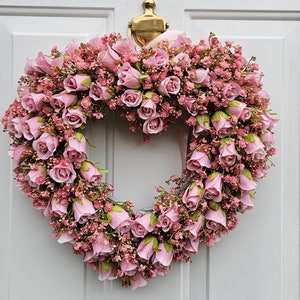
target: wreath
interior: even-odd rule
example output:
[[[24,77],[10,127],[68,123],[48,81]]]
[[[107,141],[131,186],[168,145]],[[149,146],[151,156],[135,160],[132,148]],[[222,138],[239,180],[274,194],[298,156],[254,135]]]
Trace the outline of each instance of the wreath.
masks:
[[[275,152],[273,127],[277,122],[269,108],[270,100],[269,94],[262,89],[261,74],[253,56],[248,62],[242,55],[242,47],[229,42],[221,43],[212,32],[208,39],[195,44],[183,33],[168,31],[145,47],[138,48],[130,38],[122,38],[120,34],[112,34],[93,38],[89,42],[78,44],[73,40],[61,52],[54,46],[49,56],[40,52],[36,58],[28,60],[25,67],[25,75],[20,78],[17,97],[5,112],[1,122],[13,141],[9,153],[16,163],[14,171],[19,189],[33,199],[33,205],[43,216],[48,217],[58,243],[70,243],[74,253],[83,255],[84,262],[99,272],[99,280],[120,278],[124,286],[130,286],[134,289],[146,285],[148,280],[167,273],[173,261],[191,261],[191,255],[197,253],[200,244],[211,246],[238,225],[238,214],[252,208],[257,181],[265,176],[267,170],[272,164],[269,159]],[[181,176],[171,176],[166,188],[158,187],[152,210],[136,211],[132,202],[117,202],[113,197],[113,186],[103,180],[103,174],[108,171],[101,168],[87,157],[86,151],[88,142],[84,129],[88,121],[102,119],[110,111],[116,111],[129,121],[129,131],[142,133],[146,143],[152,135],[164,133],[177,119],[183,121],[187,126],[189,134],[185,166]]]

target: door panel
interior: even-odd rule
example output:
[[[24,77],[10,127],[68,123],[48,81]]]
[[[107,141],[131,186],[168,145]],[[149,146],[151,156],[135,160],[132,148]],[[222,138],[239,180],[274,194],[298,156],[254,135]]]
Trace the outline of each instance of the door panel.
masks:
[[[259,183],[256,195],[255,208],[240,217],[240,223],[237,229],[210,249],[202,245],[192,264],[178,263],[173,265],[167,276],[154,279],[146,287],[133,291],[122,288],[119,281],[99,283],[95,272],[83,265],[81,257],[73,255],[70,246],[59,245],[52,236],[46,220],[31,207],[31,201],[18,191],[12,178],[13,165],[7,155],[9,140],[7,134],[0,134],[1,144],[1,206],[3,213],[0,219],[1,240],[0,245],[0,298],[6,300],[72,299],[77,300],[157,299],[162,300],[168,297],[175,300],[266,299],[299,300],[299,163],[300,43],[300,6],[298,0],[289,0],[284,2],[255,0],[245,4],[238,0],[210,1],[189,0],[185,1],[157,0],[157,13],[167,19],[172,29],[184,30],[194,43],[214,32],[221,40],[230,40],[243,46],[245,58],[254,55],[264,74],[264,86],[271,94],[273,110],[279,114],[280,122],[276,129],[276,145],[278,152],[273,161],[276,166],[268,171],[268,176]],[[23,70],[27,58],[35,57],[40,50],[48,54],[54,44],[61,50],[72,39],[85,42],[96,34],[100,36],[115,31],[127,35],[127,24],[133,16],[140,14],[142,1],[106,0],[68,1],[54,1],[14,0],[9,2],[0,0],[0,33],[1,43],[0,52],[1,67],[0,71],[1,93],[0,110],[1,116],[16,95],[17,81]],[[176,126],[163,136],[154,137],[149,143],[144,144],[141,136],[130,133],[127,129],[127,122],[112,114],[109,118],[87,126],[87,135],[96,148],[89,148],[89,158],[101,162],[102,167],[110,169],[105,179],[115,185],[115,198],[121,201],[133,200],[138,208],[151,207],[156,185],[162,185],[169,176],[175,174],[180,175],[182,165],[180,151],[181,140],[177,133],[183,129],[181,125]]]

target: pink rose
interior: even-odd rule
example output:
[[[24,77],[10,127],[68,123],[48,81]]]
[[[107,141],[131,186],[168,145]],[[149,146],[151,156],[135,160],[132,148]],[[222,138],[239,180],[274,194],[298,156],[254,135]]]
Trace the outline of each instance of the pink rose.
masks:
[[[14,160],[17,165],[21,163],[26,157],[27,156],[32,154],[26,154],[27,152],[30,153],[31,148],[30,148],[26,145],[23,144],[13,148],[8,151],[9,156]]]
[[[188,54],[183,52],[180,52],[180,53],[176,55],[173,59],[173,62],[178,66],[182,68],[188,68],[191,64],[191,60]]]
[[[146,213],[146,214],[142,216],[135,219],[131,227],[131,230],[134,236],[137,237],[143,237],[150,232],[151,232],[155,229],[154,228],[150,223],[151,223],[151,217],[154,216],[154,215],[150,213]]]
[[[199,84],[203,86],[210,86],[211,82],[211,79],[209,74],[209,70],[208,68],[206,69],[199,69],[193,70],[189,72],[189,77],[192,82]]]
[[[98,83],[92,83],[90,87],[89,96],[93,99],[97,101],[98,100],[108,100],[112,98],[113,96],[110,92],[110,88],[107,86],[101,85],[97,82]]]
[[[244,213],[246,210],[250,210],[254,205],[253,201],[249,192],[250,191],[242,191],[241,194],[240,203],[238,209],[238,210],[240,213]]]
[[[34,59],[27,60],[27,62],[25,66],[25,73],[28,75],[33,75],[35,71],[36,72],[40,73],[49,74],[50,76],[54,76],[55,74],[54,68],[58,66],[59,67],[61,67],[63,63],[63,56],[61,56],[57,58],[51,58],[46,56],[41,52],[39,52],[37,57]]]
[[[179,104],[183,105],[184,108],[188,111],[190,115],[195,116],[198,114],[198,111],[194,104],[197,100],[198,99],[184,96],[180,96],[179,100]]]
[[[58,138],[47,133],[43,133],[37,140],[33,141],[32,146],[35,151],[36,151],[39,158],[45,160],[52,156],[58,145]]]
[[[222,111],[218,111],[213,114],[212,119],[211,121],[218,134],[220,138],[223,138],[229,135],[232,131],[232,126],[229,120],[229,116],[224,112]]]
[[[172,94],[176,95],[180,91],[181,83],[180,79],[176,76],[169,76],[164,79],[159,83],[158,90],[162,95],[169,96],[170,98],[170,94]]]
[[[99,263],[99,271],[98,280],[101,281],[108,280],[106,279],[111,280],[115,279],[115,276],[113,274],[114,265],[111,263],[107,261],[104,261]]]
[[[63,82],[65,90],[69,93],[73,91],[86,91],[88,90],[90,85],[91,85],[91,79],[89,75],[79,74],[75,74],[77,75],[69,75],[65,78]]]
[[[184,231],[188,232],[193,235],[194,238],[197,238],[199,232],[202,227],[203,221],[202,216],[201,214],[198,218],[198,220],[194,222],[192,222],[184,228]]]
[[[30,93],[21,98],[21,103],[23,108],[27,110],[29,112],[33,112],[40,111],[42,107],[42,103],[46,96],[42,93],[37,94],[35,93]]]
[[[123,56],[125,55],[129,55],[133,52],[135,52],[135,45],[132,39],[133,38],[124,38],[116,41],[116,42],[112,47],[117,53]]]
[[[79,48],[80,47],[78,43],[73,38],[65,47],[63,52],[65,56],[66,55],[69,56],[74,54]]]
[[[266,148],[266,149],[270,149],[273,145],[275,141],[275,137],[273,133],[267,130],[264,130],[260,137],[261,140],[264,144]]]
[[[261,115],[261,119],[260,121],[262,124],[262,128],[265,130],[272,130],[273,127],[278,123],[278,119],[277,119],[273,117],[267,112],[265,114]]]
[[[240,189],[244,191],[250,191],[255,189],[256,187],[256,183],[253,179],[252,175],[248,169],[245,169],[241,172],[240,177]]]
[[[81,134],[78,133],[76,136],[71,136],[69,139],[66,147],[63,154],[64,157],[72,162],[82,162],[86,157],[86,141],[85,137]]]
[[[128,89],[121,95],[121,99],[122,103],[123,103],[128,107],[135,107],[139,105],[142,101],[142,95],[141,91],[133,90],[132,89]]]
[[[231,82],[226,83],[223,88],[222,92],[222,96],[226,99],[231,100],[235,99],[236,97],[240,95],[241,89],[240,85],[233,81],[229,81]]]
[[[158,244],[158,251],[156,251],[153,257],[153,264],[157,264],[158,263],[166,267],[170,266],[171,263],[173,258],[173,247],[167,242],[163,242]]]
[[[156,113],[156,103],[151,99],[146,98],[146,99],[143,100],[140,107],[137,111],[139,117],[145,120],[153,118]]]
[[[67,204],[65,205],[61,204],[58,200],[53,197],[51,201],[50,208],[50,213],[56,216],[62,217],[63,215],[67,214]]]
[[[147,282],[146,278],[141,274],[143,273],[137,272],[135,275],[130,278],[130,282],[132,290],[134,290],[140,287],[146,286],[148,282]]]
[[[66,243],[70,243],[71,243],[71,245],[74,240],[73,236],[67,232],[63,232],[58,239],[57,242],[61,244]]]
[[[120,263],[120,267],[122,272],[122,275],[132,276],[136,273],[138,265],[137,264],[137,263],[132,260],[128,258],[124,258]]]
[[[93,252],[93,256],[103,255],[106,254],[114,252],[110,244],[109,240],[105,234],[101,231],[97,234],[97,235],[95,240],[92,243]]]
[[[177,37],[173,44],[171,43],[170,45],[176,52],[184,47],[190,46],[192,42],[190,38],[186,37],[186,34],[184,33],[179,33],[177,36]]]
[[[251,113],[251,108],[247,107],[248,106],[244,103],[236,100],[234,100],[230,102],[226,110],[226,111],[229,115],[233,115],[239,119],[240,119],[243,121],[244,121],[248,120],[251,116],[252,112]]]
[[[163,130],[164,125],[163,121],[160,117],[159,114],[155,114],[152,118],[146,120],[143,125],[143,132],[147,134],[156,134],[161,131]]]
[[[205,216],[206,222],[206,227],[210,229],[220,229],[219,226],[219,225],[223,225],[221,226],[226,227],[226,217],[223,213],[222,209],[220,208],[217,209],[219,210],[214,210],[210,209],[206,212]]]
[[[159,49],[155,49],[154,54],[148,58],[143,60],[144,65],[148,67],[149,68],[161,68],[165,66],[169,61],[169,57],[168,53],[163,50],[158,48]]]
[[[203,194],[203,188],[200,187],[193,183],[186,189],[183,195],[182,200],[186,205],[189,210],[194,211],[197,209],[199,203],[202,198]]]
[[[203,152],[199,151],[196,148],[192,154],[190,159],[186,162],[186,168],[192,171],[196,171],[200,169],[202,168],[200,167],[205,167],[210,168],[211,166],[211,162],[208,156],[208,155]]]
[[[75,221],[81,224],[83,224],[87,222],[88,220],[93,218],[96,212],[95,210],[92,202],[84,197],[83,197],[79,200],[77,200],[73,202],[73,208]]]
[[[228,166],[232,166],[237,162],[235,161],[240,160],[241,157],[236,150],[235,145],[235,141],[232,139],[225,139],[227,140],[222,140],[220,148],[219,160],[224,163]]]
[[[57,58],[50,58],[46,56],[41,52],[39,52],[35,62],[36,64],[36,70],[38,70],[42,73],[44,73],[48,74],[52,76],[56,74],[55,73],[54,68],[58,66],[61,67],[63,62],[63,57],[61,56]]]
[[[107,46],[100,37],[96,36],[92,38],[91,38],[88,43],[90,45],[96,50],[99,51],[99,52],[107,49]]]
[[[23,135],[23,129],[22,122],[20,117],[17,117],[13,118],[8,118],[7,123],[7,128],[10,134],[16,137],[17,138],[21,138]]]
[[[108,212],[107,214],[110,220],[109,223],[110,226],[118,232],[123,234],[129,231],[132,224],[132,221],[130,217],[126,211],[120,207],[116,205],[115,205],[112,210],[113,211]]]
[[[261,74],[252,72],[252,73],[247,74],[245,77],[246,85],[251,87],[252,88],[252,92],[255,93],[259,92],[259,87],[261,80]]]
[[[80,172],[80,173],[84,179],[86,179],[91,185],[95,186],[99,184],[102,178],[102,174],[101,174],[96,166],[92,163],[88,161],[83,161],[81,165]]]
[[[194,254],[198,252],[199,244],[200,243],[199,239],[191,240],[193,239],[187,239],[183,247],[188,253],[190,253]]]
[[[36,139],[40,136],[41,132],[41,128],[44,124],[41,118],[37,116],[38,117],[34,117],[30,118],[27,116],[21,120],[23,127],[23,133],[24,137],[28,140]]]
[[[98,60],[100,64],[101,64],[109,70],[113,72],[118,64],[121,62],[121,59],[118,54],[114,51],[108,46],[107,45],[107,49],[100,52],[99,52],[98,56]]]
[[[29,185],[33,187],[37,187],[40,185],[45,183],[46,179],[46,171],[44,166],[40,165],[39,165],[32,168],[31,169],[27,174],[28,180]]]
[[[178,213],[175,209],[174,207],[169,207],[165,212],[160,215],[159,214],[158,221],[160,226],[164,232],[168,232],[172,227],[175,223],[179,221],[179,217]]]
[[[64,123],[74,128],[78,128],[84,123],[86,123],[86,117],[83,113],[83,111],[81,107],[77,108],[69,108],[64,110],[62,117]]]
[[[197,122],[195,126],[193,128],[193,133],[197,135],[198,134],[208,132],[206,131],[210,130],[210,118],[208,114],[203,114],[205,115],[198,115],[196,118]]]
[[[257,94],[259,99],[262,100],[262,99],[269,100],[270,100],[270,96],[268,92],[264,90],[259,90]]]
[[[139,257],[145,260],[149,260],[152,255],[153,255],[155,249],[156,250],[158,246],[158,241],[156,237],[149,235],[150,236],[146,236],[140,243],[137,249],[137,253]]]
[[[215,173],[211,173],[205,181],[205,185],[204,196],[205,198],[211,200],[215,202],[220,202],[222,199],[222,175],[219,173],[217,172],[213,172]]]
[[[259,162],[259,161],[264,159],[266,155],[265,146],[257,135],[253,134],[248,134],[247,138],[246,136],[247,142],[247,144],[245,150],[246,153],[251,155],[251,159],[255,162]]]
[[[76,94],[72,94],[68,93],[65,91],[62,92],[57,94],[52,95],[51,102],[50,100],[50,105],[54,108],[55,112],[58,112],[65,108],[69,107],[70,106],[74,103],[77,98]]]
[[[69,160],[63,159],[58,164],[54,165],[52,169],[49,172],[49,176],[55,181],[59,183],[72,183],[76,177],[76,173],[74,169],[73,165]]]
[[[130,63],[126,62],[118,69],[118,73],[117,74],[119,79],[117,82],[118,85],[122,85],[125,86],[130,89],[138,89],[140,86],[139,77],[140,79],[141,74],[139,71],[131,66]]]

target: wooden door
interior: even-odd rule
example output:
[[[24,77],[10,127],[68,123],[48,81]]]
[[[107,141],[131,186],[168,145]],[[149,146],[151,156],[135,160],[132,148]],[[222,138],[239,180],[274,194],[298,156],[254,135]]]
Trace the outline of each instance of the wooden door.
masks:
[[[273,161],[276,166],[269,171],[267,177],[260,182],[256,194],[255,208],[240,217],[240,223],[237,229],[211,248],[201,247],[192,264],[180,263],[174,264],[167,276],[154,279],[145,287],[133,291],[121,287],[119,281],[98,282],[96,273],[84,265],[81,257],[75,256],[67,245],[59,245],[52,236],[46,220],[31,207],[31,200],[19,192],[13,179],[13,162],[6,156],[10,141],[7,134],[0,134],[1,172],[0,265],[0,298],[6,300],[53,300],[136,299],[213,300],[226,299],[231,300],[270,299],[299,300],[299,169],[300,37],[300,5],[298,0],[274,1],[270,0],[245,2],[236,0],[210,1],[189,0],[185,1],[157,0],[156,13],[166,18],[172,29],[184,30],[195,43],[213,32],[223,40],[230,40],[242,45],[246,58],[254,55],[264,74],[263,82],[272,99],[272,109],[278,113],[280,121],[276,129],[276,145],[278,152]],[[0,111],[2,115],[15,96],[18,78],[22,75],[26,59],[35,57],[40,50],[48,54],[54,44],[61,49],[72,39],[85,42],[95,35],[101,36],[111,32],[119,32],[126,36],[128,20],[142,12],[142,0],[106,0],[68,1],[0,0],[0,74],[1,92]],[[92,124],[88,126],[88,134],[96,148],[90,150],[90,157],[104,164],[110,171],[107,178],[116,188],[115,197],[121,201],[133,200],[139,208],[151,207],[156,186],[161,184],[172,174],[181,174],[181,159],[176,127],[162,137],[154,138],[150,143],[144,144],[141,137],[128,132],[124,122],[116,118],[103,125]]]

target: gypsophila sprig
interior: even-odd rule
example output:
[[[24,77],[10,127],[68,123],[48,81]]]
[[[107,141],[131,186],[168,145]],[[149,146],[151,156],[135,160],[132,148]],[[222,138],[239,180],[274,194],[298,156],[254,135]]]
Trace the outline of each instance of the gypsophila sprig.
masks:
[[[25,67],[25,75],[20,78],[17,97],[4,114],[2,123],[12,140],[10,155],[16,163],[15,176],[19,188],[29,197],[33,198],[33,206],[44,216],[48,218],[59,243],[69,243],[76,254],[81,254],[85,262],[99,273],[99,280],[120,278],[124,286],[130,286],[134,289],[146,285],[148,280],[167,273],[173,261],[191,261],[191,255],[197,253],[200,244],[212,245],[238,225],[238,215],[253,207],[254,193],[258,180],[264,177],[270,165],[269,158],[275,154],[273,128],[277,121],[269,108],[270,100],[269,94],[263,89],[259,69],[253,57],[248,61],[242,56],[242,47],[234,45],[230,42],[221,43],[214,34],[194,45],[185,34],[168,31],[146,47],[138,48],[130,38],[122,38],[119,33],[96,38],[80,45],[72,41],[61,51],[54,47],[49,56],[40,52],[36,58],[28,61]],[[178,119],[185,123],[190,133],[185,168],[180,176],[173,176],[168,180],[169,190],[157,186],[157,194],[151,210],[144,212],[134,210],[133,202],[115,202],[112,197],[113,187],[102,179],[104,171],[87,157],[87,138],[83,129],[89,121],[105,118],[108,111],[115,111],[128,120],[130,132],[142,132],[145,143],[153,135],[163,133]]]

